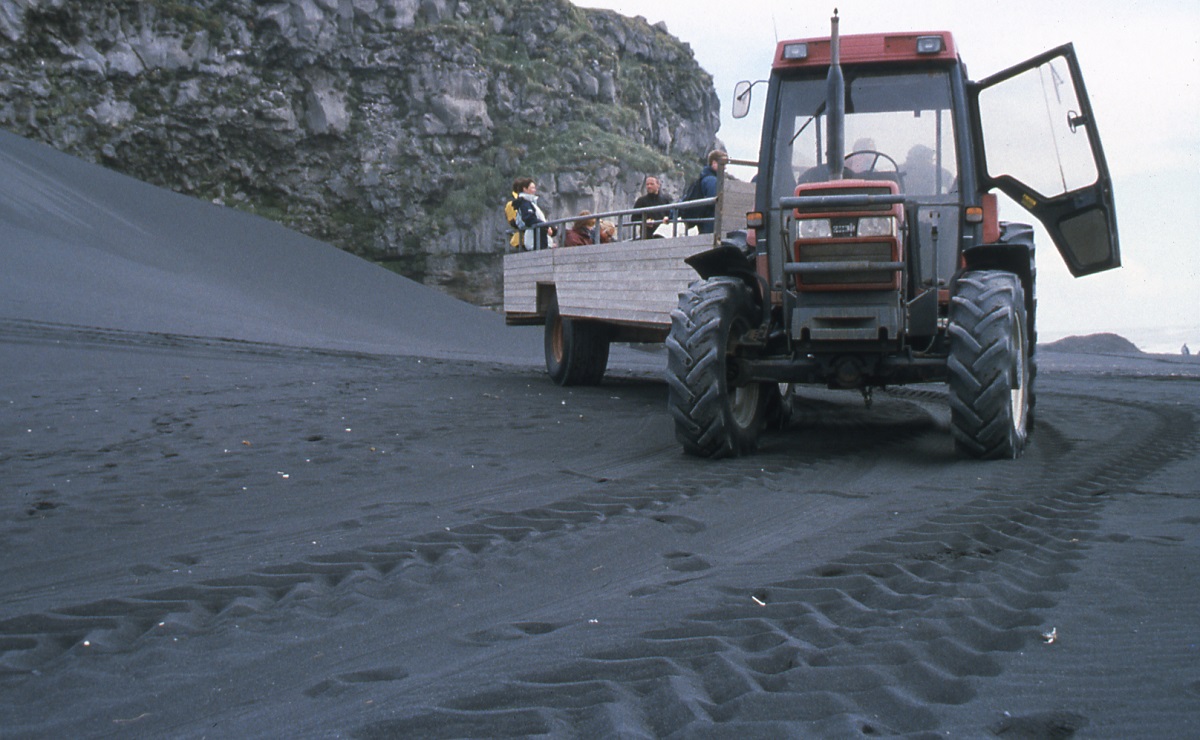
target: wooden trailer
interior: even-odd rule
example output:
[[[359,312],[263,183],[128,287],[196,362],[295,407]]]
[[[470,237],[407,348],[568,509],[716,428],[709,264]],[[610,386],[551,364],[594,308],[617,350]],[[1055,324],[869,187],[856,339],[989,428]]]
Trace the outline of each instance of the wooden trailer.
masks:
[[[754,184],[726,178],[716,198],[714,234],[690,235],[667,238],[637,239],[602,244],[509,253],[504,258],[504,312],[508,325],[545,324],[551,305],[556,304],[561,317],[612,324],[613,341],[663,341],[670,324],[669,312],[676,306],[678,296],[697,276],[684,259],[714,247],[723,233],[745,229],[745,214],[753,208]],[[635,211],[621,211],[594,215],[628,220]]]
[[[549,375],[562,385],[598,384],[606,368],[609,342],[664,342],[670,327],[670,313],[677,305],[678,297],[697,276],[684,259],[717,246],[721,234],[746,228],[745,214],[753,208],[755,184],[724,177],[715,200],[714,233],[626,241],[510,253],[504,257],[504,312],[508,325],[546,325],[546,362]],[[594,214],[598,218],[619,219],[619,233],[633,233],[632,224],[639,212],[634,210]],[[554,222],[567,226],[573,218]]]

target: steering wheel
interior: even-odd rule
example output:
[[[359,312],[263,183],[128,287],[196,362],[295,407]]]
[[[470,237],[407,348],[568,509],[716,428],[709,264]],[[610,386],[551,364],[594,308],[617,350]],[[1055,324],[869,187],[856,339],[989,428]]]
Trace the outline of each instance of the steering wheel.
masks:
[[[861,155],[864,156],[871,156],[872,160],[870,166],[865,169],[855,169],[854,172],[865,173],[875,172],[879,160],[884,159],[892,165],[894,171],[899,172],[899,168],[897,162],[890,156],[880,151],[874,150],[858,150],[849,153],[844,157],[844,161],[848,161],[853,157]]]

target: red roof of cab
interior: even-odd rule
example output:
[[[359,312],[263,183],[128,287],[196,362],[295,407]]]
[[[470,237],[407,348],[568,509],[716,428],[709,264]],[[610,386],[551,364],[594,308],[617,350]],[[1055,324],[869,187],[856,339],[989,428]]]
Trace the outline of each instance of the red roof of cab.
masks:
[[[840,36],[840,63],[847,64],[892,61],[953,61],[958,56],[951,32],[942,31],[897,33],[849,35]],[[829,37],[789,40],[779,42],[774,59],[773,69],[781,69],[828,66],[831,58]],[[916,49],[917,37],[940,36],[943,40],[943,50],[935,54],[917,54]],[[809,45],[806,59],[783,59],[784,46],[803,43]]]

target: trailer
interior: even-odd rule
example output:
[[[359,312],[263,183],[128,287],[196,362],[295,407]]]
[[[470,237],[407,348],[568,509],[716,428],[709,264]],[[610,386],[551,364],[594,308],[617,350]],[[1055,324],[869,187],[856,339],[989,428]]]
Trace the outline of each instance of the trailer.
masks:
[[[677,217],[659,228],[670,233],[664,238],[631,238],[613,242],[515,252],[504,256],[504,312],[507,325],[545,325],[545,362],[548,375],[559,385],[599,385],[606,370],[610,342],[663,343],[670,331],[670,314],[680,295],[697,276],[686,260],[719,247],[723,234],[740,234],[744,244],[747,212],[754,208],[755,184],[730,177],[721,168],[716,198],[689,201],[646,209],[629,209],[592,214],[596,218],[616,218],[618,235],[637,236],[637,220],[645,214],[713,204],[713,234],[689,234],[686,222]],[[566,226],[576,218],[547,221],[547,226]]]

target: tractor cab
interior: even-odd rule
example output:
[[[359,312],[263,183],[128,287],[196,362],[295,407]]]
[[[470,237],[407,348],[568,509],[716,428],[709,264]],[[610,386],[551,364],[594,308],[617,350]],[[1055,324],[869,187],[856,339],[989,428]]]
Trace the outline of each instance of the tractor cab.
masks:
[[[1067,44],[977,82],[968,81],[950,32],[857,35],[779,42],[768,90],[760,158],[758,210],[772,226],[789,215],[779,199],[816,192],[877,193],[882,189],[861,183],[892,183],[905,205],[897,228],[921,247],[909,249],[909,287],[915,292],[947,286],[965,253],[999,239],[994,191],[1002,192],[1041,220],[1073,275],[1080,276],[1120,266],[1120,260],[1111,181],[1073,45]],[[786,248],[772,250],[773,289],[784,289],[785,259],[797,237],[770,227],[757,235],[767,243],[780,236]],[[822,233],[826,219],[811,220],[793,209],[797,232]],[[746,114],[752,85],[742,82],[735,92],[734,114]],[[857,227],[853,220],[828,226],[845,231]]]
[[[771,250],[773,284],[795,305],[792,338],[802,341],[885,341],[895,346],[905,333],[905,295],[937,301],[936,290],[946,290],[957,267],[965,197],[960,188],[961,162],[970,160],[970,152],[959,152],[953,57],[939,59],[940,65],[899,60],[899,66],[845,65],[841,135],[848,147],[830,140],[826,71],[829,62],[814,69],[796,62],[799,51],[787,45],[779,52],[786,61],[778,68],[769,95],[772,131],[764,139],[770,146],[759,165],[771,187],[760,189],[759,206],[785,229],[761,235],[769,242],[778,235],[787,248]],[[885,42],[879,37],[849,37],[843,40],[850,57],[867,53],[866,42]],[[935,312],[925,310],[922,333],[931,337],[937,329]],[[821,56],[822,44],[804,43],[810,56]],[[780,207],[779,199],[791,196],[801,199],[789,208]],[[853,206],[845,200],[853,195],[869,199]],[[867,269],[849,269],[849,263],[871,266]]]

